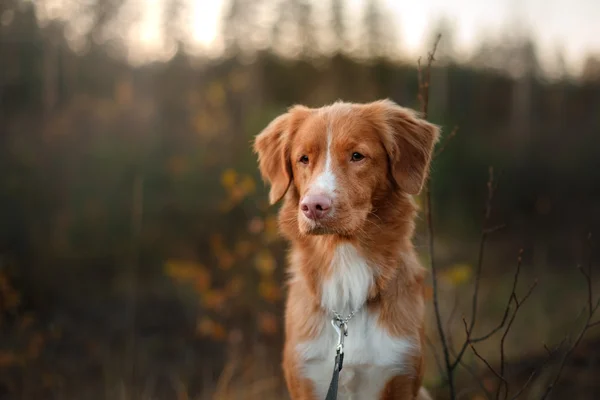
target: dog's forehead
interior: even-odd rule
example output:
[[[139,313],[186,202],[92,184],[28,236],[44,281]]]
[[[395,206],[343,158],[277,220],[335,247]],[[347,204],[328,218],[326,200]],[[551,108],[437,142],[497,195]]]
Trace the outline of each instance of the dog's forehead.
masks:
[[[321,107],[317,110],[317,114],[326,118],[330,120],[333,119],[350,115],[351,113],[357,106],[351,103],[341,102],[337,102],[330,105]]]
[[[334,143],[347,140],[356,137],[363,136],[368,129],[368,125],[364,115],[361,111],[361,105],[357,104],[339,102],[316,109],[306,125],[306,135],[316,140],[333,142]]]
[[[369,118],[369,114],[362,104],[338,102],[330,105],[314,109],[301,126],[292,146],[298,150],[321,152],[326,150],[333,151],[355,146],[359,143],[369,144],[376,146],[379,141],[372,122]]]

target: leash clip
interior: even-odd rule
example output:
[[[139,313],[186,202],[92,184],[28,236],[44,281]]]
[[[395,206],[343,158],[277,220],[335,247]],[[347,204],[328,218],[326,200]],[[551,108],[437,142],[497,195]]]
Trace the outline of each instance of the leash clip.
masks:
[[[335,330],[338,335],[338,342],[336,348],[336,354],[343,354],[344,350],[344,339],[348,334],[348,327],[346,322],[337,318],[331,319],[331,323]]]

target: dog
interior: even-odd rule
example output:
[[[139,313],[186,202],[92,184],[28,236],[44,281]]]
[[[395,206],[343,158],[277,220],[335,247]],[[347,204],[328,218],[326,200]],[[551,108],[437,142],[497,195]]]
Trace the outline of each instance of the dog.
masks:
[[[254,138],[253,146],[263,180],[270,186],[269,201],[271,205],[283,201],[278,215],[279,231],[290,244],[288,263],[289,279],[285,310],[285,338],[282,367],[291,400],[324,400],[336,369],[339,373],[338,399],[425,400],[431,398],[422,385],[424,370],[423,352],[425,299],[424,294],[425,269],[420,265],[412,243],[417,207],[412,196],[421,192],[428,175],[433,149],[440,136],[439,127],[422,119],[418,113],[386,99],[364,104],[338,102],[319,108],[296,105],[275,119]],[[339,362],[340,341],[343,354],[343,367]]]

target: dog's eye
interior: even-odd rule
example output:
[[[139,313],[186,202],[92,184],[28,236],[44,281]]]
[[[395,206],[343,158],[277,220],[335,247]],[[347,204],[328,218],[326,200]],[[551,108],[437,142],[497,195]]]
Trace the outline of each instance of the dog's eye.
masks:
[[[365,158],[363,154],[357,152],[353,152],[351,157],[351,161],[355,162],[363,160]]]
[[[299,162],[304,164],[308,164],[309,161],[308,156],[304,155],[303,155],[299,158]]]

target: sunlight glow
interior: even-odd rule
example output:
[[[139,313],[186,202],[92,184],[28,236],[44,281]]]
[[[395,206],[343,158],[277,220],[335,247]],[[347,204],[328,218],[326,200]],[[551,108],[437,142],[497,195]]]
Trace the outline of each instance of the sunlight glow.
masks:
[[[514,0],[492,0],[485,2],[477,0],[426,0],[418,1],[396,0],[381,0],[388,10],[399,38],[398,48],[404,51],[404,56],[413,58],[424,54],[438,22],[443,16],[454,25],[454,49],[459,57],[467,57],[473,54],[484,39],[489,38],[500,41],[505,40],[507,36],[519,31],[530,36],[535,41],[538,53],[545,63],[554,63],[558,49],[564,49],[564,60],[571,71],[577,71],[589,54],[600,53],[600,37],[597,33],[597,23],[600,19],[600,0]],[[203,52],[210,52],[222,45],[219,35],[221,19],[231,0],[186,0],[187,13],[185,27],[192,47]],[[130,0],[137,4],[136,10],[142,9],[142,18],[132,32],[132,46],[140,45],[144,52],[161,52],[165,46],[160,27],[164,5],[164,0]],[[366,0],[346,0],[346,9],[350,28],[359,20]],[[52,16],[64,0],[49,0],[42,14]],[[360,29],[349,29],[348,33],[355,45],[360,39]],[[327,7],[319,7],[319,14],[327,13]],[[564,12],[565,6],[569,12]],[[316,3],[320,0],[311,0]]]
[[[201,0],[192,2],[193,24],[191,31],[193,40],[206,47],[211,45],[216,39],[218,34],[219,22],[221,15],[222,5],[223,7],[222,1],[218,0]]]
[[[139,29],[140,41],[145,45],[151,48],[157,45],[157,43],[161,40],[159,28],[161,21],[161,15],[162,9],[160,0],[146,0],[148,6],[144,8],[144,13],[145,15],[141,22],[141,25]]]

